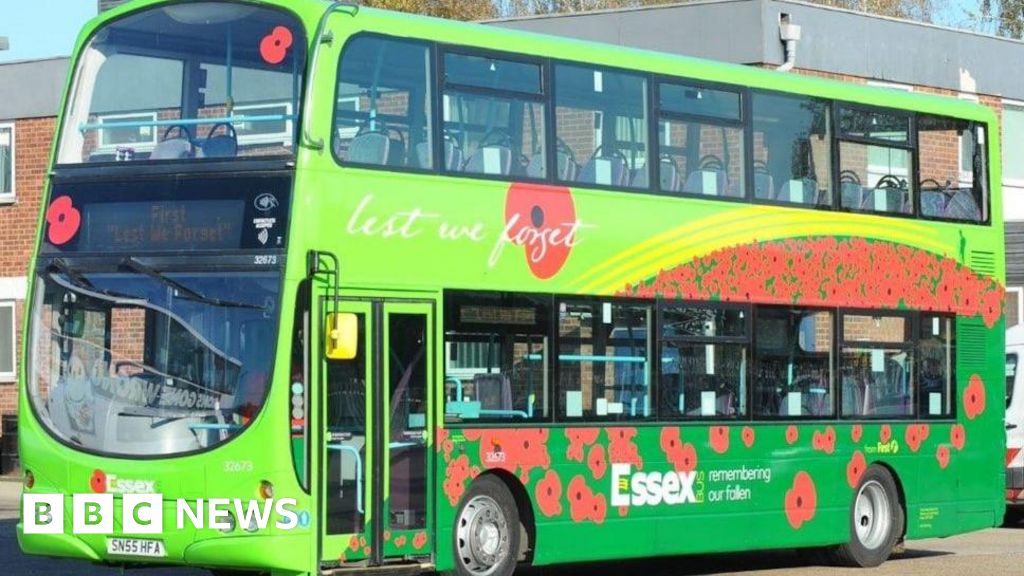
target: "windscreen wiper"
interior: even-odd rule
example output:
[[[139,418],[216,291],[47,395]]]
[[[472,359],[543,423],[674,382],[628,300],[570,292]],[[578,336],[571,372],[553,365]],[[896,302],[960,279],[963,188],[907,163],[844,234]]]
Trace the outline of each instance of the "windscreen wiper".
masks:
[[[225,300],[209,297],[171,278],[157,270],[141,262],[134,257],[127,257],[122,260],[122,265],[152,278],[174,289],[179,297],[190,300],[220,307],[239,308],[258,310],[266,310],[263,306]]]
[[[73,268],[62,258],[54,258],[46,268],[51,274],[55,271],[60,273],[68,278],[74,287],[113,298],[134,300],[138,300],[138,297],[108,290],[97,287],[77,270]],[[55,278],[58,283],[63,283]]]

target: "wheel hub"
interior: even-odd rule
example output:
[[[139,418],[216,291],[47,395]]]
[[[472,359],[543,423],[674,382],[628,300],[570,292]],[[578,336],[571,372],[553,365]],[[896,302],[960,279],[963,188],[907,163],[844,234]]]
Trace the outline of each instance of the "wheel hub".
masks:
[[[507,520],[499,505],[490,497],[481,495],[475,497],[466,504],[457,522],[457,548],[460,559],[466,569],[475,576],[488,576],[498,568],[509,554],[509,532]]]

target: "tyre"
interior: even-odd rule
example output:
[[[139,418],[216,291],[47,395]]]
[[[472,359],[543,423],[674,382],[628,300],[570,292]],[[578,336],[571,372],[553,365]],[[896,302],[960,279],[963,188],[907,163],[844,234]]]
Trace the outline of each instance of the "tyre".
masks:
[[[1013,507],[1007,507],[1005,512],[1003,525],[1007,527],[1014,527],[1024,519],[1024,507],[1015,506]]]
[[[851,506],[850,521],[850,541],[834,550],[833,557],[839,564],[856,567],[872,567],[880,565],[891,555],[894,545],[902,538],[904,526],[904,513],[894,479],[886,468],[879,466],[871,466],[864,472]]]
[[[477,478],[471,485],[457,513],[454,528],[454,540],[455,574],[459,576],[511,576],[515,570],[521,538],[519,514],[514,498],[506,485],[497,476],[485,475]]]

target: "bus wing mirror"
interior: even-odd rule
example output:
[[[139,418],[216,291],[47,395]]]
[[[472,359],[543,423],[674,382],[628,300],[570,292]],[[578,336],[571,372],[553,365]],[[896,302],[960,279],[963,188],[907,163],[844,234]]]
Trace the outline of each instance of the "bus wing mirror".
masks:
[[[352,313],[341,313],[335,312],[327,315],[325,334],[325,356],[332,360],[350,360],[355,358],[358,352],[358,324],[356,315]]]

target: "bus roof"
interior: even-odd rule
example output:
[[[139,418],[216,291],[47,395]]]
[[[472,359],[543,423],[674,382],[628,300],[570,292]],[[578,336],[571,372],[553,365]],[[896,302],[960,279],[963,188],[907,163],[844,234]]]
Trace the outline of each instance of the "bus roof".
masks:
[[[462,22],[351,5],[327,0],[263,0],[263,4],[290,10],[303,19],[311,36],[324,12],[334,5],[344,6],[348,15],[356,20],[356,28],[404,37],[415,37],[476,48],[567,60],[707,81],[860,103],[868,105],[903,109],[944,115],[982,122],[995,123],[995,113],[979,103],[956,98],[869,86],[794,73],[779,72],[754,66],[720,62],[653,51],[502,28],[490,25]],[[99,15],[87,24],[78,39],[78,50],[93,32],[104,23],[132,12],[166,2],[166,0],[135,0]]]

